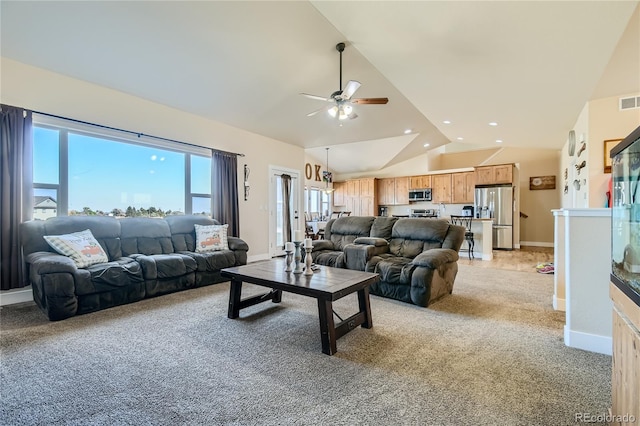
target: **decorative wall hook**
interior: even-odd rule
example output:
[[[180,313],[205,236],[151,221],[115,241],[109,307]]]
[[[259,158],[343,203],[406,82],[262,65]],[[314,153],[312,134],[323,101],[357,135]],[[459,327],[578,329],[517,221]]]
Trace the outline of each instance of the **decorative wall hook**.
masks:
[[[585,167],[586,165],[586,160],[583,160],[580,164],[576,164],[575,166],[578,172],[579,175],[581,170],[581,169]]]
[[[582,144],[579,149],[577,154],[578,158],[580,156],[582,152],[586,150],[586,143],[584,142],[582,142]]]

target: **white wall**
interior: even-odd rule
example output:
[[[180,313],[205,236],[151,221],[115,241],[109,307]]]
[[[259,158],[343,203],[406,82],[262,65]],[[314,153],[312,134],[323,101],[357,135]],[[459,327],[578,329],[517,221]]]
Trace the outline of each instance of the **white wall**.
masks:
[[[249,244],[249,260],[268,256],[269,251],[268,231],[269,227],[268,170],[269,164],[298,170],[303,177],[305,156],[302,148],[249,132],[110,89],[64,76],[0,57],[0,102],[42,112],[113,127],[182,141],[206,147],[246,154],[238,159],[238,189],[240,194],[240,236]],[[243,199],[243,165],[248,164],[251,171],[250,181],[251,187],[248,202]],[[302,199],[303,184],[298,198]]]
[[[604,207],[606,194],[611,173],[604,173],[604,140],[624,138],[640,125],[640,109],[619,110],[619,97],[640,96],[640,93],[635,93],[593,100],[586,104],[573,127],[576,134],[576,155],[580,148],[582,139],[586,144],[586,150],[578,157],[569,158],[567,149],[568,140],[561,151],[561,176],[567,168],[569,176],[568,194],[562,194],[562,208],[599,208]],[[582,169],[579,176],[576,172],[574,164],[580,164],[584,159],[587,163],[586,167]],[[576,178],[581,180],[581,186],[579,190],[574,187],[573,182]]]

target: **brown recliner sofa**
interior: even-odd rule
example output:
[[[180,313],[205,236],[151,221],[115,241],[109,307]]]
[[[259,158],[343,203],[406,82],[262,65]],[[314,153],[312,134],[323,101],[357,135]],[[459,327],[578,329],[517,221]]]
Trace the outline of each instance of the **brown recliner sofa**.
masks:
[[[354,216],[335,219],[328,222],[325,231],[325,240],[314,241],[312,256],[316,264],[379,273],[380,281],[369,288],[372,294],[395,299],[425,307],[443,296],[452,292],[458,269],[458,252],[463,242],[465,229],[461,226],[451,225],[445,220],[426,218],[397,218],[365,216],[361,217]]]

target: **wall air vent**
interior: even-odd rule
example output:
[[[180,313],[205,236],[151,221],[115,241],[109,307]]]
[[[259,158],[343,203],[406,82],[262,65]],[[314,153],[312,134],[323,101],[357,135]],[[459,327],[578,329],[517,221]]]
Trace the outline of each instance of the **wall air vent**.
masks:
[[[625,110],[629,109],[640,108],[640,96],[636,97],[619,98],[619,106],[620,110]]]

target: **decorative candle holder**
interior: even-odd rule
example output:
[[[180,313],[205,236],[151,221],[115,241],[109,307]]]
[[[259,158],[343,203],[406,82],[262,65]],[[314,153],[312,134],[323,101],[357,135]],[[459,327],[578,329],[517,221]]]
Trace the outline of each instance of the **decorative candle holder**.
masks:
[[[292,272],[293,270],[292,266],[291,266],[293,259],[293,253],[295,253],[291,250],[285,250],[286,257],[285,259],[286,263],[285,272]]]
[[[303,272],[302,264],[301,260],[302,260],[300,247],[302,243],[301,241],[294,241],[295,249],[295,253],[294,257],[295,263],[295,267],[293,271],[294,274],[299,274]]]
[[[312,258],[311,254],[313,247],[311,246],[305,246],[305,268],[304,275],[313,275],[313,271],[311,267],[312,265]]]

